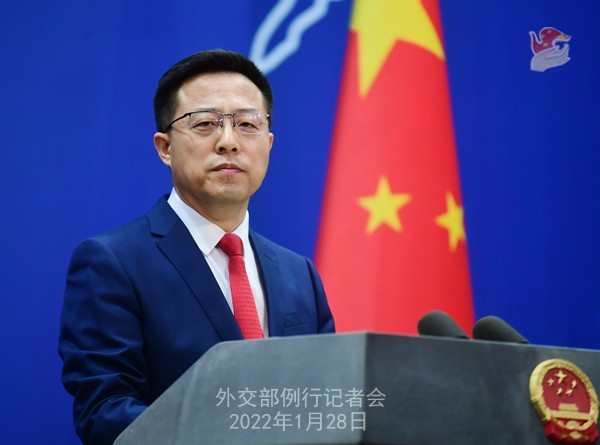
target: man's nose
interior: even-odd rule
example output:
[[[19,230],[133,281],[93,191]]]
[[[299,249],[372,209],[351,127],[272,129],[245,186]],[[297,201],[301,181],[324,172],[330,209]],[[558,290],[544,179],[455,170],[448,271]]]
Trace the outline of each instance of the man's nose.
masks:
[[[225,119],[222,126],[220,130],[220,135],[216,147],[217,151],[222,153],[230,151],[233,152],[237,152],[239,149],[239,144],[237,136],[237,131],[233,128],[234,123],[232,119]]]

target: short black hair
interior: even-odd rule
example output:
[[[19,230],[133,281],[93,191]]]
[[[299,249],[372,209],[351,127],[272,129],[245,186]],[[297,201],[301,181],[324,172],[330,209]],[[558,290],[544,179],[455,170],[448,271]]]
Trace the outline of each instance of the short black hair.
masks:
[[[242,54],[220,49],[202,51],[187,57],[173,65],[160,79],[155,94],[153,104],[157,131],[164,132],[165,128],[174,117],[173,115],[177,106],[177,94],[183,83],[195,76],[206,73],[229,72],[242,74],[255,84],[263,95],[267,113],[272,117],[273,99],[271,87],[267,78],[253,62]]]

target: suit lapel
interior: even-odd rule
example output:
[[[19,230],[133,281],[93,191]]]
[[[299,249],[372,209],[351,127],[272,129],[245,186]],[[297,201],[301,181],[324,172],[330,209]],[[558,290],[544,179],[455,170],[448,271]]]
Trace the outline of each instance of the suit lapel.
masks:
[[[282,302],[281,281],[281,275],[276,253],[266,240],[252,231],[250,231],[249,236],[255,255],[263,287],[267,307],[269,331],[269,336],[280,336],[284,335],[283,314],[284,310]]]
[[[207,315],[222,340],[240,340],[242,336],[236,321],[202,253],[198,248],[188,230],[163,197],[148,214],[148,219],[152,233],[161,237],[157,242],[158,247],[177,270]]]

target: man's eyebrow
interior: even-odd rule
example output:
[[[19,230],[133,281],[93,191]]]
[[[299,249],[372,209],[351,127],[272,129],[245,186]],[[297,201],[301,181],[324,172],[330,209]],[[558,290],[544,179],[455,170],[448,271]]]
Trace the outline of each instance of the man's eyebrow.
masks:
[[[235,114],[242,113],[248,113],[267,114],[255,108],[239,108],[235,110]],[[219,109],[211,107],[200,107],[191,112],[216,112],[223,113]]]
[[[264,114],[259,110],[255,108],[242,108],[237,110],[238,113],[257,113]]]

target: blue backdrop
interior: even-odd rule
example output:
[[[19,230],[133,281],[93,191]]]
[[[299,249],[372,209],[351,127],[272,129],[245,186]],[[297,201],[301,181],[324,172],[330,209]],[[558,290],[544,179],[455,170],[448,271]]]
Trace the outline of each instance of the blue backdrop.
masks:
[[[255,229],[301,253],[313,256],[350,11],[351,1],[240,0],[227,2],[178,1],[28,2],[5,0],[0,17],[0,82],[2,106],[2,157],[0,181],[3,190],[1,280],[0,324],[4,357],[0,377],[2,442],[13,444],[75,444],[69,396],[62,390],[56,345],[65,274],[71,251],[80,240],[144,213],[171,186],[168,170],[158,159],[151,141],[154,130],[151,103],[157,80],[171,64],[197,50],[221,47],[253,55],[268,72],[275,91],[274,127],[275,140],[269,176],[251,204],[251,221]],[[600,349],[600,288],[597,269],[600,263],[599,140],[600,3],[593,0],[486,1],[442,0],[441,5],[464,203],[476,315],[496,314],[508,320],[534,343]],[[531,72],[530,31],[538,32],[548,25],[570,35],[570,62],[543,72]],[[289,123],[297,119],[311,122],[300,133]],[[384,122],[372,131],[386,131]]]

